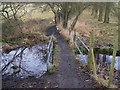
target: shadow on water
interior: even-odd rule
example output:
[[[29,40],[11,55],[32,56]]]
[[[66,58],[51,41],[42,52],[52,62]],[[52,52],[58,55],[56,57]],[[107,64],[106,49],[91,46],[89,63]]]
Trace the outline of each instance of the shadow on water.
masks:
[[[47,65],[45,59],[46,61],[47,49],[47,45],[42,45],[42,46],[38,44],[36,45],[35,45],[29,48],[25,48],[23,52],[21,54],[21,50],[24,48],[19,48],[8,53],[4,53],[2,54],[2,58],[1,67],[3,68],[8,64],[6,68],[3,70],[2,75],[3,76],[7,77],[6,76],[14,75],[21,78],[25,78],[29,76],[35,76],[37,78],[44,74],[47,70]],[[9,63],[12,59],[14,61],[12,61],[9,65],[8,62]],[[2,48],[1,51],[2,53]],[[15,55],[17,56],[16,58]],[[14,59],[12,58],[15,57]]]

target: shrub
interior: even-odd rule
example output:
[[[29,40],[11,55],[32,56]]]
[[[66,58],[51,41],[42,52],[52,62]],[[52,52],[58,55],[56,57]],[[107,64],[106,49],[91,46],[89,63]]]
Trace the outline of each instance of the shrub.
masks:
[[[4,20],[4,22],[2,24],[2,34],[3,38],[4,38],[16,35],[17,37],[17,34],[21,33],[19,26],[20,25],[22,25],[22,21],[18,19],[17,18],[17,22],[15,19],[11,18],[10,20]]]

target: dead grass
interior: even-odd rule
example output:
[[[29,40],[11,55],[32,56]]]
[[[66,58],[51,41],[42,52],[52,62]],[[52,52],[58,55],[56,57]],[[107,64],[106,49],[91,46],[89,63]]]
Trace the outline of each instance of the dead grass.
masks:
[[[76,29],[82,37],[86,38],[87,36],[89,39],[90,33],[93,29],[95,32],[96,40],[95,38],[96,43],[100,45],[113,44],[114,42],[114,33],[118,28],[117,23],[117,19],[114,17],[110,17],[110,23],[108,24],[106,24],[102,22],[98,22],[98,20],[94,18],[88,10],[85,10],[81,15],[75,27]]]
[[[52,24],[48,22],[50,21],[45,19],[44,20],[42,19],[36,20],[38,19],[32,19],[30,20],[25,22],[23,26],[23,33],[28,32],[34,33],[35,32],[39,32],[37,31],[41,32],[47,28],[47,27],[51,25]]]
[[[108,86],[108,81],[110,80],[104,80],[103,78],[99,78],[98,76],[98,80],[95,81],[100,85],[97,86],[103,86],[107,88]],[[111,88],[119,88],[114,84],[113,85],[112,83]],[[90,76],[94,79],[96,78],[92,75]]]
[[[115,34],[113,34],[117,31],[118,27],[117,22],[118,21],[116,17],[110,16],[110,23],[108,24],[101,22],[100,22],[92,16],[91,17],[91,12],[90,12],[87,10],[85,10],[80,16],[76,24],[75,28],[78,33],[79,36],[86,40],[85,44],[86,43],[89,41],[91,31],[94,30],[95,32],[95,46],[107,47],[109,43],[110,44],[113,44],[114,42],[114,38]],[[59,26],[61,31],[61,35],[62,34],[67,38],[65,39],[69,39],[72,37],[70,37],[68,29],[63,29],[63,28]],[[71,19],[70,21],[69,19],[68,27],[70,27],[70,23],[71,23],[73,19]]]
[[[23,17],[22,18],[23,21],[29,21],[31,19],[39,19],[37,20],[42,19],[50,19],[54,18],[54,14],[50,11],[46,11],[42,13],[40,10],[35,10],[27,14]]]
[[[45,43],[50,40],[49,39],[46,35],[45,37],[45,34],[42,32],[50,25],[52,25],[48,22],[50,21],[44,20],[31,20],[24,22],[24,23],[22,27],[22,34],[19,32],[15,33],[17,34],[11,35],[6,36],[8,37],[3,38],[2,43],[3,45],[2,46],[4,49],[4,51],[8,51],[20,46],[29,46],[39,43]]]
[[[50,74],[54,73],[57,69],[57,68],[59,65],[61,57],[60,58],[60,53],[61,49],[60,48],[57,44],[53,46],[55,47],[55,48],[53,52],[54,56],[53,54],[53,64],[51,68],[49,69],[48,70],[49,75]],[[55,43],[57,43],[56,39],[55,38]]]

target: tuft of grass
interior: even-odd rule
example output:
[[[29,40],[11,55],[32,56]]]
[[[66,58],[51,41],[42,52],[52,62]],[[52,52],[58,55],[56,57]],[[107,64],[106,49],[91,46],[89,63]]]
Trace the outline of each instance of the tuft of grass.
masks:
[[[61,50],[59,46],[60,45],[56,45],[54,51],[53,50],[53,55],[54,65],[57,67],[58,66],[61,59],[60,54],[61,54]]]
[[[52,65],[51,68],[48,69],[48,73],[51,74],[52,74],[56,71],[57,67],[54,65]]]

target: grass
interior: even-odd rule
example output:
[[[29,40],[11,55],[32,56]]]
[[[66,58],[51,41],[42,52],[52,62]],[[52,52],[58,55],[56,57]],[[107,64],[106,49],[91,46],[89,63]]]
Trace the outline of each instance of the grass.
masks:
[[[94,16],[91,16],[91,12],[90,12],[87,10],[85,10],[81,15],[78,21],[78,25],[84,22],[85,22],[85,24],[83,27],[82,25],[79,27],[77,27],[77,31],[81,33],[83,31],[83,34],[88,33],[86,34],[90,34],[87,32],[91,32],[91,30],[95,30],[95,32],[96,40],[95,40],[97,43],[98,44],[104,45],[109,44],[113,44],[114,42],[114,32],[118,30],[117,22],[117,18],[112,16],[111,14],[110,19],[110,23],[108,24],[101,22],[98,21],[96,17],[95,19]],[[82,30],[83,28],[84,30]],[[89,35],[88,36],[89,38]]]
[[[101,45],[100,48],[103,47],[101,48],[106,48],[107,43],[108,44],[112,44],[113,46],[114,42],[114,38],[115,34],[114,33],[118,30],[117,19],[116,17],[110,16],[110,23],[108,24],[101,22],[100,22],[92,16],[91,17],[91,13],[87,10],[83,12],[80,17],[77,23],[76,27],[75,27],[78,33],[82,33],[80,34],[83,38],[87,39],[85,38],[89,39],[91,31],[94,30],[95,32],[95,44]],[[104,80],[103,78],[98,77],[98,80],[95,82],[99,83],[99,85],[107,87],[108,85],[108,80]],[[116,88],[117,86],[113,84],[112,83],[112,88]],[[86,36],[84,35],[87,34]]]
[[[43,12],[43,13],[39,10],[35,10],[27,14],[23,17],[22,18],[23,21],[27,21],[31,19],[50,19],[54,18],[54,14],[52,12],[48,11]]]
[[[103,86],[107,88],[108,86],[108,80],[104,80],[104,79],[98,77],[98,80],[97,81],[100,86]],[[111,88],[117,88],[117,86],[113,84],[112,83]]]
[[[61,50],[60,47],[56,44],[53,52],[53,63],[52,67],[48,70],[48,73],[51,74],[55,72],[59,64],[61,58],[60,55]],[[55,38],[55,43],[57,42]]]
[[[2,45],[3,46],[10,45],[14,46],[12,45],[34,45],[32,44],[36,43],[36,41],[40,43],[39,41],[44,42],[48,41],[48,38],[43,34],[45,33],[43,33],[46,28],[52,24],[48,22],[52,21],[51,20],[52,17],[53,19],[53,13],[51,12],[47,12],[41,13],[40,11],[34,10],[36,11],[30,12],[31,16],[28,15],[30,14],[27,14],[23,17],[22,18],[23,22],[24,21],[22,25],[21,23],[22,29],[22,36],[19,30],[18,31],[19,27],[18,27],[14,30],[14,34],[11,34],[11,31],[10,31],[6,33],[6,32],[2,34],[3,37],[1,41],[0,41]],[[42,19],[45,19],[43,22]],[[29,38],[30,37],[32,38]]]

